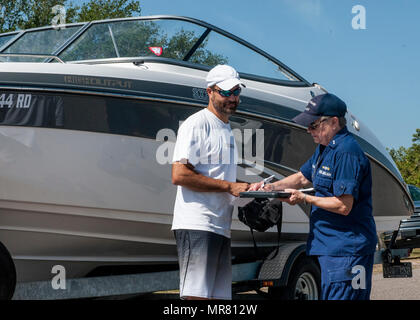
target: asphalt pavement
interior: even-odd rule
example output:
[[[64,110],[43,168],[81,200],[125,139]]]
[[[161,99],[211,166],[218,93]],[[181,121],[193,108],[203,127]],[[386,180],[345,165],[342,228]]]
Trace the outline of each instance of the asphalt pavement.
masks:
[[[382,269],[382,265],[375,265],[372,282],[371,300],[420,300],[420,257],[415,259],[411,259],[403,260],[403,262],[412,262],[412,278],[383,278]]]

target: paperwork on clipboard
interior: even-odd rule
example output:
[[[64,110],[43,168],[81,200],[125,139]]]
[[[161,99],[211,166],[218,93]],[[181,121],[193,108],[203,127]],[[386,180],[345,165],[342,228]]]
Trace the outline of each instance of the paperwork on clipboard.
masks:
[[[235,206],[242,207],[244,206],[253,200],[253,197],[243,197],[239,196],[241,197],[235,197],[235,198],[232,202],[233,205]],[[276,176],[274,175],[272,175],[268,177],[264,179],[263,178],[263,182],[260,188],[262,188]],[[254,191],[257,192],[263,192],[261,191]]]
[[[248,191],[246,192],[242,192],[239,194],[241,199],[242,198],[246,199],[261,198],[286,198],[290,197],[291,193],[290,192],[280,191]],[[307,194],[314,194],[316,189],[312,188],[308,188],[306,189],[299,189],[299,191],[304,193]]]

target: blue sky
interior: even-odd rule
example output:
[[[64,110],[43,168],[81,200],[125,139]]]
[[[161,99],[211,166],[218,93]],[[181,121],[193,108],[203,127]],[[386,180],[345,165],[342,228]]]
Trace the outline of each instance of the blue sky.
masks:
[[[252,43],[276,57],[309,81],[319,83],[329,91],[341,97],[347,104],[350,110],[375,133],[384,146],[396,148],[400,146],[409,147],[416,128],[420,128],[420,0],[385,0],[379,1],[339,0],[262,0],[258,1],[220,0],[203,1],[199,0],[141,0],[142,15],[166,14],[187,16],[206,21],[230,32]],[[356,30],[352,29],[352,19],[358,13],[351,13],[354,5],[362,5],[366,10],[366,30]]]
[[[344,100],[353,114],[371,129],[386,148],[408,147],[412,145],[412,136],[420,124],[420,80],[420,0],[262,0],[258,1],[222,0],[140,0],[142,15],[156,15],[165,14],[187,16],[203,20],[228,31],[248,41],[279,59],[309,81],[318,83]],[[366,30],[356,30],[352,28],[352,20],[358,13],[352,13],[352,8],[357,5],[361,5],[365,8],[366,20]]]

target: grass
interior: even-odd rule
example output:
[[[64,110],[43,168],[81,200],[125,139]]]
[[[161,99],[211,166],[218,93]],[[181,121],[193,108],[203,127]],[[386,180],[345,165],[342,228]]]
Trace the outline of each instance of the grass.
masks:
[[[420,248],[415,248],[410,255],[409,258],[413,259],[420,258]]]

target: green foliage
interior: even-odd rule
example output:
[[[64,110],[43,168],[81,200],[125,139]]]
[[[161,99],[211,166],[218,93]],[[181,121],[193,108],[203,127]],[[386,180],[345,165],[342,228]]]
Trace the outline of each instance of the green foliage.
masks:
[[[65,61],[121,57],[154,56],[148,48],[152,46],[162,47],[162,57],[182,60],[202,34],[189,30],[182,30],[171,36],[166,35],[167,30],[151,20],[147,22],[137,21],[122,21],[113,23],[92,25],[74,44],[59,56]],[[0,0],[0,14],[0,33],[51,25],[53,19],[58,13],[53,13],[52,8],[57,5],[63,6],[66,11],[66,23],[80,22],[137,16],[141,13],[140,2],[135,0],[95,0],[85,1],[81,6],[76,6],[72,0],[20,0],[16,1]],[[78,28],[67,28],[51,30],[26,35],[15,44],[10,47],[6,52],[51,54],[73,34]],[[228,62],[227,58],[206,49],[207,39],[200,46],[191,58],[190,62],[213,66]],[[25,58],[12,58],[15,62]],[[112,32],[117,48],[115,48],[111,33]]]
[[[29,0],[19,0],[15,1],[7,0],[0,0],[0,31],[1,33],[16,30],[17,26],[22,25],[25,20],[25,10],[29,5]]]
[[[26,18],[17,25],[13,26],[17,29],[26,29],[39,27],[49,25],[51,25],[51,22],[57,13],[53,13],[52,8],[57,5],[65,6],[66,10],[66,22],[72,21],[75,14],[75,8],[71,7],[67,8],[66,0],[25,0],[28,4],[24,9],[24,16]]]
[[[396,164],[404,179],[406,183],[415,185],[420,186],[420,129],[416,129],[416,133],[414,133],[412,139],[413,145],[408,148],[401,147],[397,149],[390,149],[389,152]]]
[[[70,0],[19,0],[15,1],[9,0],[0,0],[1,15],[0,16],[0,33],[50,25],[52,20],[56,14],[52,12],[52,8],[56,5],[62,5],[66,10],[66,23],[82,22],[96,20],[136,16],[141,15],[140,2],[135,0],[91,0],[85,3],[80,7],[76,5]]]
[[[168,36],[167,31],[159,22],[149,21],[120,21],[107,24],[99,24],[93,26],[87,31],[69,48],[59,57],[65,61],[95,59],[119,57],[136,57],[155,56],[148,47],[162,47],[162,53],[161,57],[182,60],[199,38],[194,31],[182,29],[171,36]],[[205,49],[206,42],[203,42],[190,59],[191,62],[212,66],[221,63],[227,63],[227,58]],[[114,46],[111,35],[111,31],[115,41],[116,49]]]
[[[140,3],[139,1],[127,0],[92,0],[87,3],[83,4],[81,8],[77,12],[75,19],[75,21],[80,22],[98,20],[117,18],[136,16],[139,16],[141,12]]]
[[[168,40],[164,41],[162,45],[163,49],[163,56],[169,58],[180,60],[187,54],[194,44],[199,38],[193,31],[189,31],[181,30]],[[205,49],[208,40],[205,40],[194,53],[189,62],[197,63],[202,64],[209,66],[214,66],[218,64],[225,64],[228,62],[227,58],[221,55],[213,53],[209,50]]]
[[[215,66],[218,64],[227,64],[229,63],[228,58],[220,54],[214,53],[209,50],[205,49],[206,44],[207,46],[208,39],[206,39],[198,48],[192,56],[189,61],[195,63],[200,63],[209,66]]]

